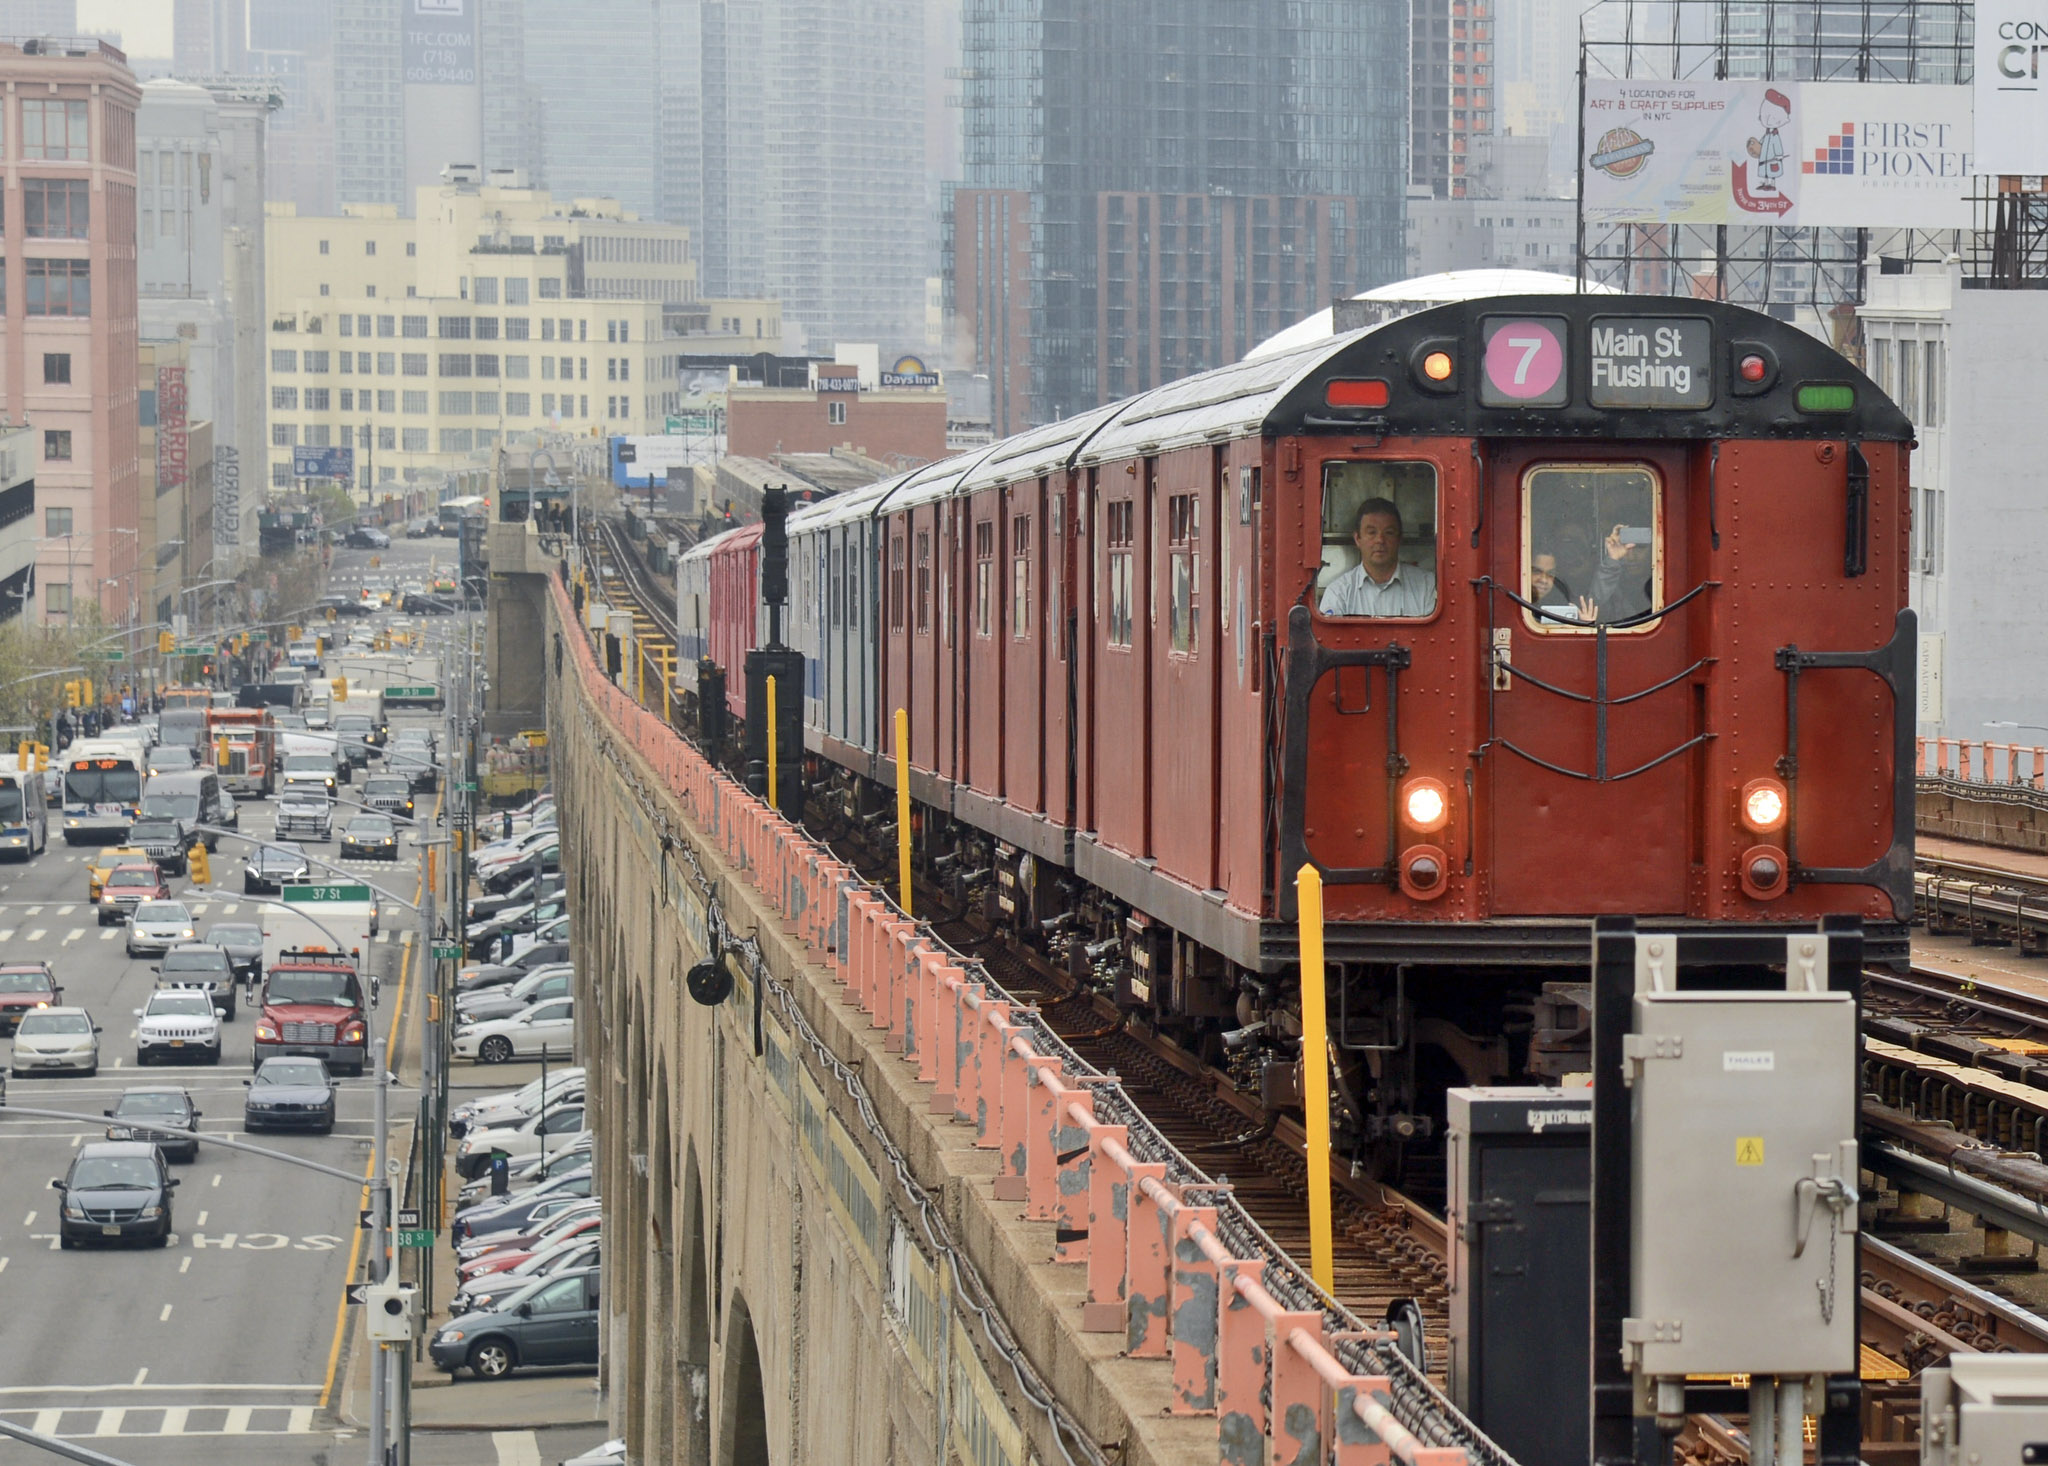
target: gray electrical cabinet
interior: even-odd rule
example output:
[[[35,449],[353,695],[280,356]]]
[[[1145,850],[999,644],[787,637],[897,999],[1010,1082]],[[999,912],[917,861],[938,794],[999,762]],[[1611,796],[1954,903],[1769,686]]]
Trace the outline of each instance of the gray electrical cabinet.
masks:
[[[2038,1466],[2048,1459],[2048,1363],[2038,1354],[1954,1354],[1941,1366],[1922,1370],[1921,1466]]]
[[[1622,1057],[1633,1104],[1634,1236],[1629,1314],[1621,1338],[1638,1381],[1720,1373],[1796,1376],[1855,1371],[1857,1363],[1857,1035],[1854,997],[1841,991],[1638,991]]]
[[[1586,1089],[1479,1087],[1451,1090],[1448,1099],[1450,1329],[1447,1380],[1454,1402],[1522,1466],[1584,1466],[1589,1457],[1590,1229],[1591,1092]]]

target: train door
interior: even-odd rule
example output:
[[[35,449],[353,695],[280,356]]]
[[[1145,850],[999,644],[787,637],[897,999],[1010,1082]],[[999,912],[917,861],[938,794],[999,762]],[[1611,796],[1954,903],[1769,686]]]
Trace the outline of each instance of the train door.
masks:
[[[1688,458],[1682,449],[1601,444],[1496,446],[1489,462],[1489,576],[1480,586],[1483,634],[1494,663],[1487,686],[1486,793],[1480,815],[1493,845],[1491,911],[1501,915],[1561,915],[1613,911],[1676,915],[1687,910],[1697,816],[1690,796],[1704,712],[1691,631],[1707,611],[1688,564]],[[1630,886],[1594,894],[1582,871],[1632,869]]]

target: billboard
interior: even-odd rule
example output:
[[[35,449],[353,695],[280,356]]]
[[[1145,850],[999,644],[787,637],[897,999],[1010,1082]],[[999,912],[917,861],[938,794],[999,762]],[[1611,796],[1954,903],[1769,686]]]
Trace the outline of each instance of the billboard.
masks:
[[[2048,172],[2048,90],[2042,81],[2042,52],[2048,49],[2048,5],[2030,5],[2021,0],[1979,0],[1975,10],[1975,113],[1983,145],[1976,164],[1983,174],[2038,175]]]
[[[185,486],[188,477],[189,435],[186,370],[183,366],[165,365],[157,368],[157,428],[156,432],[157,492],[161,493]]]
[[[1583,211],[1587,224],[1763,225],[1942,229],[1970,227],[1969,178],[1975,169],[1970,87],[1914,84],[1588,79],[1586,83]]]
[[[297,478],[323,478],[339,480],[345,484],[353,483],[354,476],[354,449],[350,447],[314,447],[298,446],[293,449],[293,475]]]

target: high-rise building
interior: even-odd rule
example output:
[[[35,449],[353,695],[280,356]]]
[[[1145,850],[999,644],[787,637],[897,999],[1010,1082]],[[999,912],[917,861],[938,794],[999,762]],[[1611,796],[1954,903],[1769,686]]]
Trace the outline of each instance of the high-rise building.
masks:
[[[1411,59],[1410,184],[1425,188],[1436,198],[1464,197],[1470,156],[1477,140],[1493,134],[1495,89],[1493,19],[1494,0],[1413,0],[1410,40]]]
[[[47,35],[69,37],[79,34],[76,0],[0,0],[0,35],[15,38],[33,37]]]
[[[246,0],[173,0],[173,72],[181,78],[194,79],[233,74],[246,67]]]
[[[516,169],[531,180],[539,177],[541,166],[539,96],[527,78],[525,0],[494,0],[482,6],[479,18],[479,65],[482,96],[482,162],[487,172]]]
[[[528,58],[545,58],[545,65],[528,65],[528,80],[540,103],[540,175],[534,180],[562,198],[597,196],[612,198],[642,217],[656,217],[657,129],[657,0],[525,0],[525,48]]]
[[[98,41],[66,39],[30,54],[0,43],[0,87],[5,89],[6,219],[21,221],[21,243],[5,259],[5,351],[0,353],[0,381],[7,422],[30,422],[41,450],[36,496],[40,525],[36,578],[39,619],[63,624],[92,604],[117,621],[138,601],[137,282],[136,112],[141,94],[119,51]]]
[[[1021,7],[1003,0],[966,0],[961,68],[965,175],[945,223],[957,364],[990,376],[997,433],[1049,420],[1224,362],[1335,297],[1397,278],[1401,269],[1409,18],[1405,0],[1348,0],[1348,4],[1257,7],[1226,0],[1049,0]]]
[[[246,0],[246,48],[243,65],[275,79],[285,100],[269,121],[267,171],[271,198],[288,201],[307,213],[332,213],[336,202],[336,73],[335,32],[337,0]]]
[[[405,93],[401,55],[401,15],[407,0],[335,0],[333,61],[335,84],[335,197],[340,204],[387,204],[401,207],[407,202]]]

